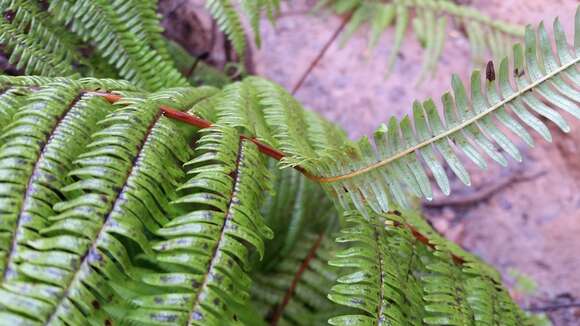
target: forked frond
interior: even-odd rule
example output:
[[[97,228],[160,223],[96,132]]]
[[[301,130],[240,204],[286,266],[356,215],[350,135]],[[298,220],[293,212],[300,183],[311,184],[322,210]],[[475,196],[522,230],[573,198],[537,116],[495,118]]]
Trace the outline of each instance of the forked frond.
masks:
[[[453,92],[444,94],[442,98],[444,115],[442,120],[435,104],[432,100],[414,103],[412,117],[406,116],[399,122],[393,117],[387,125],[383,125],[374,133],[374,146],[365,138],[359,141],[355,152],[350,151],[327,161],[327,168],[319,168],[315,175],[323,175],[318,180],[323,183],[328,191],[338,197],[345,208],[350,207],[351,201],[362,213],[367,202],[375,212],[388,211],[391,199],[404,207],[407,202],[407,191],[415,195],[432,199],[432,190],[426,170],[430,171],[441,190],[448,195],[450,191],[449,181],[441,162],[441,156],[457,177],[468,186],[472,182],[457,152],[461,152],[480,168],[485,169],[487,165],[485,155],[502,165],[508,164],[504,152],[516,161],[522,161],[522,155],[503,129],[507,129],[531,146],[534,142],[524,125],[528,126],[550,142],[551,137],[547,127],[535,114],[551,121],[567,133],[571,129],[557,108],[576,118],[580,118],[578,87],[580,78],[577,66],[580,53],[580,14],[576,14],[576,39],[573,50],[569,48],[566,37],[558,20],[554,23],[556,49],[554,53],[543,23],[536,31],[529,26],[526,31],[525,45],[515,45],[513,51],[515,65],[511,66],[507,59],[502,60],[496,73],[492,62],[488,64],[485,79],[485,90],[482,90],[481,74],[476,70],[471,77],[471,89],[470,94],[457,76],[453,76]]]
[[[395,34],[388,60],[388,69],[391,70],[408,30],[412,27],[414,34],[425,49],[421,77],[428,73],[434,73],[445,43],[449,22],[454,23],[464,30],[469,40],[473,58],[480,61],[487,57],[488,49],[497,60],[509,55],[510,50],[509,46],[515,38],[521,38],[524,33],[524,27],[491,18],[471,7],[446,0],[399,0],[391,1],[369,0],[322,0],[317,7],[329,5],[340,14],[352,12],[352,17],[344,32],[342,39],[343,45],[361,27],[367,22],[370,27],[369,36],[369,48],[376,47],[383,33],[393,25]]]
[[[333,301],[356,309],[357,313],[333,317],[328,321],[334,325],[472,325],[480,323],[484,325],[523,325],[528,322],[521,310],[511,302],[508,292],[499,283],[497,275],[489,272],[489,267],[446,240],[436,235],[420,217],[396,211],[385,214],[370,213],[371,218],[364,218],[359,212],[346,212],[347,226],[337,238],[337,242],[348,244],[348,248],[338,252],[330,264],[349,272],[337,279],[338,284],[332,288],[329,297]]]
[[[144,283],[165,289],[163,294],[134,298],[135,303],[139,308],[130,313],[127,319],[143,324],[157,324],[169,321],[182,325],[208,325],[239,324],[239,313],[234,307],[244,305],[249,297],[251,280],[248,274],[250,246],[262,256],[265,250],[263,240],[272,237],[271,230],[265,225],[259,212],[261,196],[268,184],[266,164],[254,144],[247,140],[240,140],[239,135],[234,128],[215,126],[202,131],[203,135],[197,143],[197,156],[186,164],[192,177],[179,188],[186,193],[173,203],[184,206],[184,214],[173,219],[155,233],[165,239],[153,245],[158,260],[165,266],[175,265],[179,268],[167,268],[172,272],[147,274],[144,278]],[[176,301],[180,302],[179,307],[171,304]]]

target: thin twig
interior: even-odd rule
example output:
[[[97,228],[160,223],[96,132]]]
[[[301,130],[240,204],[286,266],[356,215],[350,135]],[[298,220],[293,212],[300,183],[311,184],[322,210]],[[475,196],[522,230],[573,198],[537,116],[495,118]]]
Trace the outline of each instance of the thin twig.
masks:
[[[318,64],[329,48],[334,42],[340,34],[350,20],[352,13],[347,14],[349,15],[344,16],[342,21],[331,37],[321,49],[315,58],[310,64],[306,71],[302,75],[298,82],[295,85],[292,90],[291,94],[294,96],[301,87],[309,75]]]
[[[211,23],[210,38],[206,51],[200,54],[195,56],[194,61],[188,72],[184,75],[188,78],[190,78],[197,67],[200,61],[209,60],[212,52],[215,46],[216,41],[216,37],[217,27],[215,20],[212,19]]]

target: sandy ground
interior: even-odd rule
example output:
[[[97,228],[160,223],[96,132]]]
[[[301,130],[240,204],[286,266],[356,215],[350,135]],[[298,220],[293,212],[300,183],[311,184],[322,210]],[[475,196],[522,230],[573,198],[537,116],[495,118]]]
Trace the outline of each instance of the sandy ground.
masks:
[[[576,123],[572,135],[566,135],[553,128],[555,146],[537,137],[535,148],[530,149],[520,142],[518,144],[526,157],[524,166],[511,162],[511,168],[491,167],[488,171],[482,172],[472,168],[474,188],[467,188],[455,182],[454,196],[459,197],[493,186],[500,180],[518,173],[532,178],[514,182],[493,192],[491,196],[475,204],[461,207],[451,206],[426,210],[436,228],[498,268],[504,276],[508,285],[515,286],[514,281],[507,273],[512,268],[536,281],[539,287],[533,295],[515,294],[524,306],[536,305],[540,306],[580,301],[580,239],[577,235],[580,231],[580,123]],[[361,31],[342,49],[335,43],[295,96],[304,104],[343,126],[353,138],[370,133],[380,124],[393,115],[400,117],[409,113],[413,100],[431,97],[437,99],[449,88],[451,74],[456,73],[465,81],[472,68],[469,58],[469,43],[460,33],[451,32],[435,78],[416,87],[415,82],[421,68],[422,50],[413,37],[409,37],[401,51],[391,77],[385,80],[386,62],[392,39],[392,31],[384,36],[378,48],[371,54],[366,47],[368,40],[365,31]],[[284,7],[282,16],[274,27],[264,23],[263,48],[254,54],[258,73],[291,89],[309,63],[340,23],[340,19],[327,11],[315,16],[305,13],[311,4],[304,1],[292,1],[292,5]],[[545,20],[550,30],[553,19],[558,15],[571,39],[573,28],[573,16],[578,2],[574,0],[489,0],[485,1],[472,1],[473,5],[492,16],[516,23],[527,24]],[[580,309],[561,309],[549,313],[556,325],[580,325]]]

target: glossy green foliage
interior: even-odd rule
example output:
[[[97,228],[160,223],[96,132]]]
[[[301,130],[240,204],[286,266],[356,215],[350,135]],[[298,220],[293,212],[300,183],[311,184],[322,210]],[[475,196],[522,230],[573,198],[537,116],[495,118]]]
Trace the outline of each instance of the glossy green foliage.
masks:
[[[133,301],[141,308],[132,311],[127,318],[142,324],[154,324],[170,320],[176,324],[205,325],[237,324],[239,314],[234,308],[245,303],[249,297],[250,278],[246,273],[249,269],[249,251],[246,243],[255,248],[261,257],[265,251],[263,239],[272,237],[272,232],[265,224],[259,213],[261,195],[268,184],[265,163],[254,144],[246,140],[240,141],[238,133],[232,128],[213,127],[203,130],[203,136],[198,140],[195,158],[185,164],[191,178],[177,189],[185,193],[172,203],[183,207],[184,214],[176,217],[155,233],[164,239],[152,245],[157,259],[169,272],[149,274],[143,278],[145,283],[166,289],[163,294],[138,297]]]
[[[348,244],[347,248],[337,252],[335,258],[330,261],[331,265],[339,267],[344,272],[330,292],[329,297],[334,302],[357,309],[356,313],[337,316],[329,320],[332,325],[518,325],[530,324],[526,316],[512,303],[508,293],[501,285],[499,275],[476,258],[440,237],[418,216],[405,212],[394,211],[388,214],[371,214],[370,218],[364,218],[359,212],[346,212],[347,225],[336,239],[338,243]],[[412,234],[417,232],[424,235],[423,241]]]
[[[108,282],[131,278],[135,254],[154,256],[149,236],[167,223],[172,211],[169,204],[185,174],[180,164],[191,157],[187,142],[171,121],[161,115],[158,107],[163,98],[171,98],[174,107],[188,107],[209,93],[205,88],[156,93],[144,98],[130,98],[133,88],[114,81],[79,80],[66,81],[57,79],[21,95],[20,99],[12,101],[14,113],[1,135],[0,162],[2,212],[1,249],[0,313],[3,323],[10,320],[23,325],[42,323],[59,324],[64,321],[81,325],[87,324],[91,318],[100,318],[94,308],[116,299],[118,295]],[[115,88],[126,94],[123,107],[117,110],[90,90]],[[19,94],[21,79],[2,79],[8,94]]]
[[[156,13],[156,1],[122,0],[109,1],[103,0],[96,1],[78,0],[59,0],[50,2],[49,11],[57,20],[59,24],[69,26],[71,30],[85,42],[90,42],[95,46],[96,54],[106,60],[122,78],[135,82],[139,86],[149,90],[159,90],[166,87],[179,86],[184,86],[188,84],[171,63],[165,43],[160,34],[161,30]]]
[[[358,158],[353,160],[352,152],[346,152],[341,156],[334,156],[327,169],[320,169],[317,174],[327,176],[346,176],[326,185],[329,192],[335,193],[346,209],[352,204],[364,213],[366,201],[375,212],[389,211],[389,201],[394,200],[398,205],[408,206],[407,192],[431,200],[433,191],[426,173],[429,169],[444,195],[450,193],[450,184],[441,160],[445,161],[454,174],[467,186],[471,183],[469,175],[460,158],[465,156],[481,169],[487,168],[487,157],[503,166],[508,164],[507,156],[518,162],[522,160],[522,155],[516,145],[508,136],[508,131],[531,147],[534,143],[527,126],[547,140],[551,140],[550,132],[541,118],[550,120],[566,133],[571,130],[564,116],[580,118],[578,87],[580,86],[577,64],[579,59],[580,11],[576,16],[576,39],[573,49],[569,46],[558,19],[554,24],[554,34],[557,47],[554,53],[543,23],[535,30],[529,26],[526,31],[525,44],[514,46],[514,62],[512,66],[507,59],[502,60],[497,70],[490,61],[483,80],[480,71],[475,71],[471,77],[471,86],[469,92],[458,77],[454,75],[452,85],[453,91],[442,95],[443,113],[442,118],[433,100],[414,103],[412,116],[406,116],[399,122],[393,117],[387,125],[383,125],[374,133],[374,147],[365,137],[358,142],[356,151]]]
[[[429,73],[434,75],[448,35],[448,25],[460,25],[470,43],[472,56],[475,60],[481,62],[488,56],[486,52],[490,51],[494,59],[498,61],[509,54],[512,40],[523,36],[524,30],[523,26],[508,23],[493,19],[471,7],[448,0],[397,0],[393,1],[371,0],[320,0],[318,7],[329,6],[339,14],[353,13],[342,37],[343,46],[364,24],[369,24],[369,45],[371,49],[376,47],[385,31],[394,25],[394,38],[388,59],[388,69],[391,70],[396,60],[399,51],[408,30],[412,28],[414,34],[425,50],[423,65],[420,78],[424,78]]]
[[[456,78],[453,95],[444,95],[445,123],[441,122],[432,101],[415,105],[414,124],[407,118],[378,130],[376,151],[367,140],[352,144],[341,129],[305,108],[280,86],[255,76],[222,87],[188,87],[173,69],[160,32],[153,1],[51,1],[47,9],[35,1],[0,1],[4,9],[16,13],[0,24],[1,42],[8,45],[22,35],[31,40],[19,42],[24,52],[8,47],[25,72],[41,73],[46,76],[0,77],[0,324],[15,325],[317,325],[329,322],[340,325],[525,325],[530,323],[502,286],[497,272],[436,233],[417,215],[393,210],[392,198],[403,204],[408,192],[429,196],[430,187],[421,158],[445,192],[449,187],[439,154],[462,180],[468,178],[454,151],[457,147],[478,164],[484,162],[478,148],[500,163],[506,161],[494,142],[515,159],[521,155],[496,125],[500,123],[531,144],[522,122],[549,139],[546,126],[530,110],[568,129],[563,117],[540,100],[544,100],[578,117],[577,60],[580,34],[577,30],[574,52],[570,52],[561,28],[555,23],[557,53],[552,52],[543,27],[527,33],[525,47],[516,47],[513,73],[504,59],[497,75],[489,68],[487,90],[483,96],[478,73],[474,74],[470,97]],[[161,107],[169,107],[207,120],[205,130],[168,118]],[[66,51],[84,42],[94,43],[96,50],[88,59]],[[132,82],[77,77],[93,73],[128,78]],[[259,1],[243,4],[249,8],[276,8]],[[341,180],[323,179],[355,171],[362,173]],[[55,69],[70,77],[48,77],[56,74]],[[281,161],[265,160],[264,152]],[[295,167],[312,180],[293,170],[278,168]],[[337,244],[331,240],[340,227]],[[12,27],[19,33],[5,32]]]
[[[338,149],[349,142],[344,131],[332,124],[315,113],[305,110],[299,102],[280,86],[267,80],[255,77],[250,77],[240,82],[236,82],[225,87],[222,94],[216,103],[218,121],[240,128],[246,133],[287,154],[281,161],[283,167],[301,165],[309,168],[313,167],[312,163],[320,160],[321,155]]]
[[[2,219],[2,282],[0,286],[0,321],[26,325],[77,325],[114,323],[146,325],[201,325],[278,323],[283,324],[317,324],[333,314],[332,323],[370,319],[378,288],[370,288],[374,281],[382,284],[380,295],[392,295],[394,300],[416,300],[412,303],[386,309],[398,320],[421,320],[435,325],[442,321],[515,320],[523,316],[501,288],[497,273],[434,233],[421,219],[408,215],[385,224],[351,212],[347,220],[365,227],[365,234],[343,230],[355,238],[342,237],[338,246],[349,245],[332,263],[335,267],[367,271],[339,279],[329,298],[346,307],[336,307],[325,297],[337,273],[325,263],[336,248],[328,239],[339,225],[331,205],[317,185],[288,170],[272,172],[253,142],[239,133],[257,129],[253,119],[260,115],[264,138],[301,154],[309,151],[315,154],[337,142],[324,131],[331,125],[304,110],[275,84],[254,78],[228,86],[222,91],[207,87],[170,89],[155,93],[142,93],[125,83],[108,80],[25,77],[2,77],[4,116],[8,123],[0,135],[0,180]],[[160,104],[217,119],[214,126],[196,132],[161,115]],[[239,116],[233,120],[226,104],[238,96],[253,100],[237,107]],[[116,91],[123,97],[114,108],[102,99],[98,91]],[[420,247],[416,236],[411,238],[405,222],[419,230],[433,245]],[[308,121],[306,130],[283,126],[286,120],[299,118]],[[422,295],[405,298],[395,293],[403,286]],[[367,239],[369,226],[374,228],[376,244]],[[450,263],[458,260],[449,255],[461,257],[462,268]],[[302,143],[293,147],[291,140],[303,136]],[[331,127],[330,134],[343,135]],[[437,284],[452,284],[451,290]],[[366,302],[358,300],[363,290]],[[383,279],[388,271],[393,278]],[[426,273],[434,278],[418,277]]]

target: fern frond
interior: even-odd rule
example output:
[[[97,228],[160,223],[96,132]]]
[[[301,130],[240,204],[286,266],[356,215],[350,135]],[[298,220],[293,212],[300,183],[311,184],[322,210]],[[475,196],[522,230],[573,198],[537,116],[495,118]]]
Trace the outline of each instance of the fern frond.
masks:
[[[529,145],[533,145],[532,138],[523,125],[527,125],[550,141],[550,135],[546,126],[533,112],[553,122],[566,132],[570,129],[563,116],[549,105],[556,107],[576,118],[580,118],[578,87],[578,42],[571,52],[560,24],[556,19],[554,26],[557,50],[554,54],[543,24],[535,31],[529,26],[526,31],[525,45],[514,45],[514,65],[511,69],[507,59],[502,60],[497,76],[492,62],[487,66],[485,91],[482,91],[480,71],[475,71],[471,77],[471,91],[469,95],[457,76],[453,77],[453,93],[445,93],[442,98],[444,116],[442,120],[433,101],[414,102],[412,118],[405,116],[400,123],[394,118],[377,130],[374,136],[374,148],[365,137],[357,144],[354,162],[352,150],[327,162],[328,168],[318,170],[324,177],[319,179],[329,191],[337,196],[345,208],[349,208],[351,200],[362,213],[366,202],[377,212],[388,211],[390,199],[403,206],[407,204],[406,191],[431,200],[432,192],[426,169],[430,170],[442,192],[449,195],[450,189],[448,178],[440,161],[440,155],[463,184],[470,185],[470,177],[456,152],[457,148],[479,167],[485,169],[487,164],[483,154],[502,165],[507,165],[503,151],[517,161],[523,160],[519,150],[500,128],[506,128]],[[576,34],[580,33],[580,15],[576,15]]]
[[[180,324],[199,325],[237,324],[236,310],[231,310],[234,304],[243,305],[248,298],[251,281],[247,273],[249,266],[247,242],[262,256],[264,252],[263,238],[271,238],[271,231],[264,223],[259,213],[260,197],[267,184],[266,167],[254,144],[246,140],[239,141],[239,135],[234,129],[216,126],[203,130],[203,135],[197,143],[198,156],[185,165],[191,167],[188,174],[194,175],[178,189],[186,191],[185,195],[173,202],[189,208],[186,214],[176,217],[155,233],[166,239],[154,245],[158,260],[164,264],[178,265],[182,271],[147,275],[144,280],[148,284],[166,288],[166,293],[155,297],[137,298],[137,304],[143,306],[127,317],[140,323],[153,324],[167,319]],[[171,300],[185,301],[184,307],[178,311],[152,302]]]
[[[359,212],[348,212],[346,218],[349,225],[336,240],[340,243],[349,243],[348,248],[338,252],[330,264],[351,272],[338,278],[338,284],[333,287],[329,295],[330,299],[340,304],[356,308],[359,313],[334,317],[328,321],[334,325],[469,325],[482,324],[525,325],[526,318],[520,309],[509,300],[509,295],[497,280],[497,276],[488,272],[489,267],[441,237],[437,236],[423,220],[415,215],[394,211],[388,214],[379,215],[372,213],[371,218],[364,218]]]
[[[3,14],[0,20],[0,43],[5,46],[5,50],[9,55],[9,62],[28,75],[62,76],[78,74],[81,67],[89,68],[88,74],[93,74],[91,64],[79,54],[78,49],[79,45],[72,34],[56,24],[47,13],[42,11],[36,2],[22,0],[1,1],[0,10]]]
[[[100,98],[87,98],[79,94],[80,84],[55,84],[39,91],[26,98],[25,104],[18,109],[9,125],[4,130],[1,136],[3,147],[3,159],[0,164],[3,184],[1,197],[5,203],[12,203],[12,206],[4,205],[2,256],[0,267],[2,274],[1,284],[18,277],[18,261],[28,258],[25,243],[38,237],[38,233],[47,223],[47,217],[53,214],[52,207],[62,196],[60,189],[64,186],[66,173],[70,168],[72,158],[83,148],[83,140],[90,136],[91,129],[84,128],[84,124],[93,125],[104,116],[108,105]]]
[[[237,54],[243,57],[247,47],[246,34],[242,23],[242,19],[238,13],[232,0],[206,0],[206,6],[220,28],[227,36],[232,43]],[[273,23],[275,15],[279,12],[280,0],[245,0],[240,2],[241,8],[249,20],[250,26],[253,32],[256,45],[260,48],[261,42],[260,21],[261,15],[265,13],[271,22]]]
[[[463,26],[470,43],[472,55],[475,59],[480,61],[487,57],[486,51],[490,51],[495,59],[500,59],[508,55],[510,50],[509,46],[514,38],[521,38],[524,33],[524,27],[493,19],[471,7],[460,5],[448,0],[400,0],[383,2],[371,0],[335,0],[325,1],[318,6],[330,6],[340,14],[348,12],[353,13],[342,37],[342,44],[346,43],[358,29],[366,23],[370,25],[369,48],[375,48],[381,36],[390,26],[394,25],[394,39],[388,61],[388,71],[392,69],[406,33],[411,27],[417,38],[425,49],[421,78],[428,73],[434,74],[444,46],[449,20]]]
[[[230,0],[206,0],[206,6],[208,10],[217,22],[220,29],[226,34],[233,45],[234,49],[240,56],[244,55],[247,46],[245,32],[240,18],[234,6]]]
[[[4,315],[27,324],[35,322],[56,323],[74,321],[78,324],[86,324],[91,316],[99,313],[89,307],[104,304],[114,293],[107,282],[122,280],[130,276],[131,260],[128,250],[153,254],[145,236],[146,232],[155,232],[166,220],[168,203],[182,174],[181,163],[189,158],[186,143],[168,119],[161,116],[155,101],[144,104],[142,99],[126,99],[128,106],[110,115],[97,125],[95,115],[103,116],[107,108],[100,97],[91,97],[91,101],[99,101],[88,107],[74,103],[85,103],[78,91],[81,86],[85,89],[91,80],[83,85],[79,83],[65,89],[68,93],[49,87],[31,95],[31,103],[22,109],[23,118],[18,118],[20,111],[16,115],[14,126],[3,133],[2,137],[9,139],[4,146],[7,168],[15,169],[13,161],[21,155],[13,152],[17,145],[26,146],[19,153],[27,153],[39,155],[27,181],[23,171],[15,170],[11,180],[2,180],[3,189],[9,191],[10,185],[21,179],[28,185],[20,194],[25,193],[13,226],[16,230],[10,246],[3,245],[7,266],[3,274],[1,311]],[[193,91],[173,100],[176,105],[189,106],[201,93]],[[86,126],[105,128],[93,134],[91,143],[85,147],[90,150],[82,154],[78,153],[90,139],[91,129]],[[51,136],[48,140],[31,142],[19,139],[26,136],[33,137]],[[60,121],[52,133],[43,132],[41,128],[50,128],[54,120]],[[58,120],[58,114],[68,108],[68,115]],[[36,156],[23,156],[21,165]],[[124,247],[123,241],[131,242],[134,247]],[[48,119],[50,110],[54,110],[55,118]],[[13,139],[16,144],[11,146],[8,142]],[[33,306],[38,310],[23,309]],[[3,195],[5,201],[12,197]]]
[[[148,90],[159,90],[163,88],[188,85],[186,81],[175,68],[169,58],[165,43],[159,34],[161,30],[157,23],[157,19],[152,3],[135,1],[111,1],[59,0],[50,2],[49,12],[53,14],[60,23],[66,26],[70,26],[71,30],[85,41],[93,43],[99,55],[106,59],[110,64],[116,68],[120,76]]]
[[[295,243],[295,248],[290,252],[283,255],[283,260],[277,263],[274,268],[257,274],[253,277],[254,283],[252,290],[252,303],[264,318],[273,325],[317,325],[325,323],[328,318],[341,308],[328,300],[326,296],[330,287],[335,281],[337,277],[332,268],[327,265],[329,259],[334,248],[333,242],[327,236],[308,233]]]

